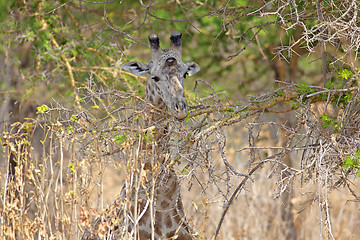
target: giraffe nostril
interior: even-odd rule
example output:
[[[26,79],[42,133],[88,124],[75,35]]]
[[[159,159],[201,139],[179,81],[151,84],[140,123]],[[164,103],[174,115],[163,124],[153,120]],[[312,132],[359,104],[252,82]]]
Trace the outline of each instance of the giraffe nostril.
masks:
[[[178,111],[179,111],[179,105],[180,104],[176,103],[174,105],[175,110]]]

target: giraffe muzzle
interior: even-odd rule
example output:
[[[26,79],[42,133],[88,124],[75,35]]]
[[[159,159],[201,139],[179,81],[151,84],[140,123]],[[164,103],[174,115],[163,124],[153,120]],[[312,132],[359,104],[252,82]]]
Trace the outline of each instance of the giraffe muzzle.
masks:
[[[171,109],[172,115],[176,118],[180,120],[184,119],[187,116],[188,112],[188,105],[186,99],[175,99],[177,100],[173,101]]]

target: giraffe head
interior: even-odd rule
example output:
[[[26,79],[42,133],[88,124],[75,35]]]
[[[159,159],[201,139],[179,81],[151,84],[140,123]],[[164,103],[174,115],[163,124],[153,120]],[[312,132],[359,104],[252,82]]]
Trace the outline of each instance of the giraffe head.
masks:
[[[166,105],[173,116],[179,119],[183,119],[187,116],[188,106],[184,93],[183,86],[184,79],[188,76],[195,75],[201,68],[194,62],[182,62],[181,45],[181,33],[174,31],[170,36],[171,43],[169,49],[161,49],[158,36],[155,34],[150,35],[149,39],[151,50],[151,61],[147,63],[131,62],[122,65],[123,69],[138,76],[149,73],[150,75],[146,91],[146,100],[155,106],[161,108]]]

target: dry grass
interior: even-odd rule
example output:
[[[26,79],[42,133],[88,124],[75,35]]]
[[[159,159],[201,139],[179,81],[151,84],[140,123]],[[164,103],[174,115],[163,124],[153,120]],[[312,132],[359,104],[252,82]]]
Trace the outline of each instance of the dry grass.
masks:
[[[341,166],[344,156],[354,156],[359,139],[358,104],[352,104],[344,111],[338,111],[343,123],[341,131],[335,135],[323,126],[315,107],[316,101],[297,107],[297,123],[289,130],[289,147],[282,146],[278,135],[282,126],[276,122],[279,101],[272,102],[268,94],[248,104],[247,109],[243,106],[228,105],[215,98],[199,98],[191,104],[202,106],[191,111],[189,120],[182,122],[169,118],[163,119],[171,125],[169,148],[172,160],[181,160],[180,164],[174,164],[182,183],[182,196],[187,218],[202,239],[213,239],[220,220],[224,219],[217,239],[285,239],[289,231],[294,231],[298,239],[356,239],[360,238],[358,210],[358,201],[349,189],[357,194],[359,181],[353,170],[344,170]],[[79,239],[85,227],[101,215],[102,211],[116,199],[121,190],[124,181],[136,175],[136,165],[141,156],[135,152],[147,131],[158,125],[148,126],[142,115],[149,109],[143,101],[134,95],[116,91],[102,93],[101,98],[89,95],[81,109],[74,111],[59,105],[51,108],[34,119],[28,119],[21,123],[6,126],[2,140],[3,152],[1,170],[1,235],[3,239]],[[15,176],[8,171],[10,152],[16,159]],[[286,154],[291,154],[293,165],[288,167],[281,160]],[[282,215],[291,211],[293,228],[289,229],[289,223]],[[235,190],[244,179],[235,200],[230,200]],[[289,204],[281,196],[291,190]],[[228,204],[230,209],[223,218],[224,208]],[[251,168],[261,166],[249,176]],[[99,233],[104,233],[107,229],[105,224]],[[306,119],[307,123],[303,124],[301,119]]]

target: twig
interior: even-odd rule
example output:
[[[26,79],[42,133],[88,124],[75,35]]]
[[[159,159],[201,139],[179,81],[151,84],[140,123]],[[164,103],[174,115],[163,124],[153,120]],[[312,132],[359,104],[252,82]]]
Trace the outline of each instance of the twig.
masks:
[[[229,200],[229,201],[225,207],[217,227],[215,235],[215,239],[216,239],[219,233],[221,226],[229,208],[235,198],[244,186],[248,179],[250,179],[250,176],[264,164],[262,163],[260,163],[252,169],[249,173],[248,176],[244,176],[244,178],[242,181],[238,186],[234,192]]]

